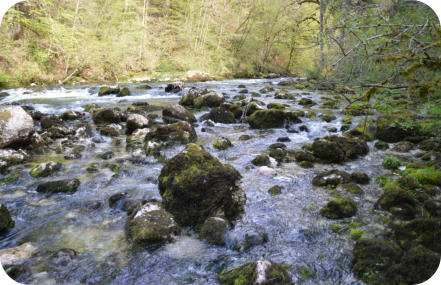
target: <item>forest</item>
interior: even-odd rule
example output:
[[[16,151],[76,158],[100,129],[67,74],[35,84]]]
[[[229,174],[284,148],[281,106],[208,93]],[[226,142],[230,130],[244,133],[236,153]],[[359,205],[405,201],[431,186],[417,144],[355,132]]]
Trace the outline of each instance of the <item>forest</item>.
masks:
[[[385,284],[420,284],[433,276],[441,261],[441,24],[431,7],[412,0],[30,0],[13,5],[7,12],[0,26],[0,263],[10,278],[24,284],[139,284],[196,285]]]

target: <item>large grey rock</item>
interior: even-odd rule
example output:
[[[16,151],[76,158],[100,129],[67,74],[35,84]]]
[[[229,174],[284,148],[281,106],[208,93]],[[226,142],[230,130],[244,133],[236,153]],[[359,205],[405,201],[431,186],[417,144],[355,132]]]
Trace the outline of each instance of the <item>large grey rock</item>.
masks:
[[[34,123],[32,117],[27,113],[21,107],[17,106],[9,106],[7,107],[3,107],[0,111],[0,148],[4,148],[9,147],[16,148],[28,145],[30,143],[30,139],[35,130],[34,127]]]
[[[141,115],[137,114],[129,114],[127,117],[127,123],[126,121],[127,127],[127,132],[130,134],[137,129],[141,129],[146,128],[148,127],[150,123],[148,119],[145,117]]]
[[[191,123],[196,121],[196,119],[192,113],[184,107],[180,105],[176,104],[177,105],[168,106],[162,110],[163,120],[167,123],[174,123],[181,120],[183,121],[187,121]]]

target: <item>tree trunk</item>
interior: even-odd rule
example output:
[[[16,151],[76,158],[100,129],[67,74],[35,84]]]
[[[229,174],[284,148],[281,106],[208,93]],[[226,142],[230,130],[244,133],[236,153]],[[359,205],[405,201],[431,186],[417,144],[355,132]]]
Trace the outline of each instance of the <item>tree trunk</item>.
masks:
[[[324,5],[323,0],[320,0],[320,33],[319,37],[320,45],[320,70],[321,72],[324,68],[324,16]]]

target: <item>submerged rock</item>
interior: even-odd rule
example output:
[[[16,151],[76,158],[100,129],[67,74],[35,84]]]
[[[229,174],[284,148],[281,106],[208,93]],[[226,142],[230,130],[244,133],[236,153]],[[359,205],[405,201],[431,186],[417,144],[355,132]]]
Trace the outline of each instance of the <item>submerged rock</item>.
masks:
[[[37,187],[36,191],[41,193],[45,193],[50,194],[63,192],[61,193],[70,193],[75,192],[78,188],[80,184],[80,183],[79,179],[65,179],[63,180],[59,180],[42,183]]]
[[[8,106],[0,109],[0,149],[8,147],[13,148],[17,148],[27,146],[30,142],[31,137],[35,130],[34,127],[34,123],[32,117],[28,114],[21,107],[17,106]]]
[[[316,139],[312,145],[313,155],[324,162],[331,163],[336,163],[343,162],[349,159],[355,159],[360,156],[364,156],[369,152],[369,148],[365,141],[360,141],[352,139],[334,135],[335,136],[329,136],[318,139]]]
[[[246,264],[242,266],[230,269],[224,270],[219,276],[219,280],[220,284],[225,285],[236,285],[240,284],[249,285],[267,284],[278,285],[287,285],[292,284],[292,278],[284,268],[280,265],[271,261],[265,260],[260,260],[250,263]]]
[[[315,186],[320,186],[325,187],[330,186],[334,187],[340,184],[350,183],[351,181],[351,175],[348,173],[343,171],[337,170],[333,170],[329,171],[323,172],[319,174],[312,179],[312,184]]]
[[[46,177],[61,169],[63,165],[61,163],[52,161],[48,161],[35,166],[30,170],[30,175],[35,178],[44,177]]]
[[[208,119],[218,123],[231,124],[235,123],[236,121],[233,113],[223,108],[219,107],[212,109],[209,113],[201,117],[201,120],[205,120]]]
[[[0,235],[3,234],[13,227],[15,223],[10,214],[8,210],[4,205],[0,203]]]
[[[177,93],[183,90],[184,88],[184,83],[182,82],[173,82],[175,83],[171,83],[167,84],[167,85],[164,90],[167,92]]]
[[[121,121],[120,114],[115,110],[108,108],[102,108],[98,109],[94,109],[93,112],[92,116],[93,120],[96,124],[115,123],[119,123]]]
[[[125,226],[127,235],[131,240],[135,246],[148,247],[154,247],[159,246],[167,242],[171,242],[173,240],[173,236],[180,233],[180,229],[174,220],[172,215],[161,207],[162,206],[157,202],[148,202],[132,213],[128,218]]]
[[[163,109],[162,113],[164,122],[169,123],[174,123],[178,121],[186,121],[191,123],[196,122],[196,118],[195,117],[191,112],[181,105],[175,104],[176,105],[167,106],[167,107]]]
[[[222,138],[220,139],[215,141],[213,145],[216,148],[220,150],[224,150],[233,146],[233,145],[229,139],[227,138]]]
[[[351,217],[355,215],[357,210],[357,206],[356,204],[352,199],[348,198],[338,198],[336,199],[331,201],[327,203],[325,207],[324,207],[320,210],[320,214],[325,217],[331,219],[339,219],[344,218]]]
[[[101,87],[98,93],[98,96],[103,96],[107,95],[118,94],[120,92],[120,88],[118,87],[119,86],[115,87],[103,86],[105,87]]]
[[[162,197],[164,207],[173,214],[179,225],[186,226],[201,226],[207,218],[211,216],[225,217],[229,222],[233,222],[243,211],[244,204],[246,199],[243,190],[237,186],[241,177],[240,173],[232,167],[222,163],[202,148],[194,144],[189,144],[186,149],[168,161],[161,171],[159,178],[159,190]]]
[[[247,120],[252,128],[260,129],[277,128],[281,128],[287,125],[295,123],[301,123],[301,120],[295,115],[293,113],[280,110],[272,109],[267,110],[258,110],[253,113]]]
[[[206,219],[200,230],[199,235],[201,238],[212,244],[221,246],[226,244],[225,243],[225,234],[227,233],[228,229],[228,224],[226,220],[222,218],[216,217],[211,217]]]

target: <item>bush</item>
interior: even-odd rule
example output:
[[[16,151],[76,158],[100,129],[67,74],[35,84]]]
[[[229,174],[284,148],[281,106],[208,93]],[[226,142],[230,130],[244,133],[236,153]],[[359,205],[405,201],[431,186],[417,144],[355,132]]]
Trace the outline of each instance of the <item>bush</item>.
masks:
[[[393,157],[385,157],[383,160],[382,165],[384,169],[389,169],[394,170],[401,166],[402,166],[402,162],[399,160]]]

